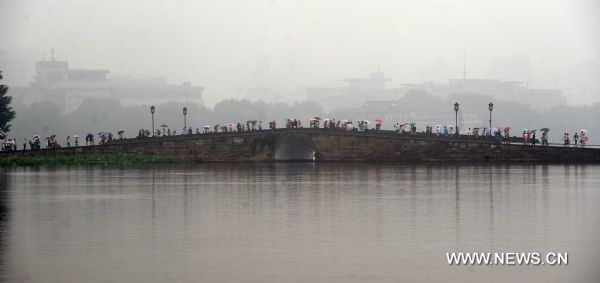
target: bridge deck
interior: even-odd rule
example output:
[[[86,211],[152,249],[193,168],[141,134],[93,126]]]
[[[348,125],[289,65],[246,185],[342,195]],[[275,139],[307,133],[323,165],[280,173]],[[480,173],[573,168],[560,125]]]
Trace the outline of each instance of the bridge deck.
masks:
[[[548,146],[533,146],[523,144],[523,138],[511,137],[509,144],[503,143],[495,137],[487,137],[460,135],[449,136],[419,133],[413,135],[384,130],[364,132],[317,128],[279,128],[281,129],[242,132],[208,133],[187,135],[165,136],[116,140],[106,144],[90,146],[82,145],[77,147],[18,151],[14,152],[0,152],[0,156],[22,155],[33,156],[39,155],[94,154],[124,152],[176,156],[201,161],[276,161],[277,153],[275,149],[281,146],[285,137],[296,136],[308,140],[305,150],[312,150],[318,155],[317,160],[342,161],[399,161],[407,159],[429,161],[478,161],[469,155],[482,155],[486,160],[509,161],[573,161],[600,161],[600,149],[588,147],[584,148],[563,147],[555,144]],[[275,140],[269,149],[263,144],[268,137]],[[263,145],[257,148],[257,143]]]

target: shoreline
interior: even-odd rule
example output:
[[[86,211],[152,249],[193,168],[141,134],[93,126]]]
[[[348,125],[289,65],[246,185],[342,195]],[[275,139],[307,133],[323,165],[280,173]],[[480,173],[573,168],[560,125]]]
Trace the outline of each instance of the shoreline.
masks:
[[[106,154],[78,155],[54,155],[50,156],[46,155],[36,156],[8,156],[0,158],[0,167],[31,166],[41,166],[48,165],[52,166],[73,165],[101,165],[112,166],[135,165],[160,164],[186,163],[189,161],[176,159],[163,156],[139,154],[123,153],[108,153]]]

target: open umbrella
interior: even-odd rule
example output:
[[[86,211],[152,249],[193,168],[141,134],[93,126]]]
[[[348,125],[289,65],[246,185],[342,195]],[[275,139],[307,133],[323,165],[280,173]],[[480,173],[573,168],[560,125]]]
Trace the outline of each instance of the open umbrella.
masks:
[[[541,128],[540,131],[545,132],[547,132],[551,130],[548,128]]]
[[[581,129],[581,132],[587,133],[590,131],[583,129]]]
[[[380,119],[375,119],[375,123],[378,124],[383,124],[383,121]]]
[[[411,127],[412,126],[415,126],[417,124],[414,122],[410,122]]]
[[[442,127],[442,126],[438,124],[439,125],[435,125],[436,128],[439,129]]]
[[[325,118],[324,121],[330,121],[332,119],[328,118]]]
[[[317,120],[321,120],[321,117],[317,116],[316,116],[311,119]]]
[[[159,126],[165,128],[169,126],[165,124],[162,124],[163,125]]]
[[[363,123],[370,124],[370,121],[366,120],[364,120]]]
[[[125,132],[126,131],[122,130],[120,130],[116,133],[121,134]]]
[[[73,135],[73,138],[79,138],[79,135]]]
[[[203,129],[209,129],[213,127],[209,125],[205,125],[204,127],[203,125]]]
[[[404,126],[408,124],[407,122],[402,121],[401,123],[400,121],[400,126]]]
[[[530,133],[534,133],[538,131],[536,130],[531,130]]]
[[[352,124],[347,124],[346,128],[347,128],[348,131],[352,130],[354,127]]]

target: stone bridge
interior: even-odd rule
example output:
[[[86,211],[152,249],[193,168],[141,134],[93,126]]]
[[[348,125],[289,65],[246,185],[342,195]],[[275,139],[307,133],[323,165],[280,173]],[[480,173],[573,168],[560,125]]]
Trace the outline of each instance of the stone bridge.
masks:
[[[366,133],[352,132],[334,129],[318,129],[300,128],[298,129],[282,129],[244,132],[214,133],[118,140],[104,145],[72,147],[68,148],[32,150],[0,153],[0,157],[11,155],[37,156],[46,155],[98,154],[113,153],[128,153],[166,156],[192,162],[260,162],[283,161],[343,161],[394,162],[578,162],[583,163],[600,162],[600,148],[579,148],[555,146],[533,146],[520,144],[518,138],[513,138],[513,144],[504,144],[490,138],[470,136],[452,136],[448,137],[422,134],[412,135],[401,135],[392,131],[371,131]]]

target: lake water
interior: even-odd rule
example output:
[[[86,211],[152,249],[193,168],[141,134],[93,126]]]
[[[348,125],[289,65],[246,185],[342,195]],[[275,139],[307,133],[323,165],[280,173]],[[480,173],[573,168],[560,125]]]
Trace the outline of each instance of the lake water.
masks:
[[[74,167],[2,169],[0,176],[0,281],[5,282],[298,282],[370,282],[435,281],[454,282],[515,281],[598,282],[600,275],[600,165],[432,165],[279,163],[275,164],[208,164],[193,166],[162,166],[138,168]],[[568,252],[568,266],[510,266],[448,265],[445,252]]]

